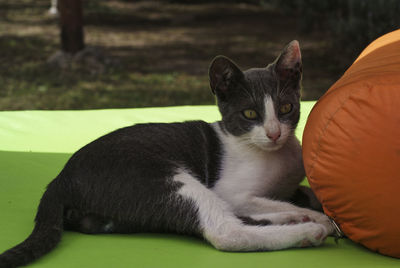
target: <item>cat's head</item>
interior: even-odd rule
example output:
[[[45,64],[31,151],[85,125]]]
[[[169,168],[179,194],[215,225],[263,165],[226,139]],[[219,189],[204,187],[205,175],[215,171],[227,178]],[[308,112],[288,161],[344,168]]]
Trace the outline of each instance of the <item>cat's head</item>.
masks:
[[[272,151],[280,148],[294,132],[299,120],[300,112],[300,94],[302,71],[301,54],[298,41],[292,41],[283,50],[274,62],[263,68],[253,68],[242,72],[238,66],[229,59],[223,56],[218,56],[212,61],[209,71],[211,89],[217,98],[217,103],[222,116],[222,124],[225,131],[239,138],[242,143],[259,148],[263,150]]]

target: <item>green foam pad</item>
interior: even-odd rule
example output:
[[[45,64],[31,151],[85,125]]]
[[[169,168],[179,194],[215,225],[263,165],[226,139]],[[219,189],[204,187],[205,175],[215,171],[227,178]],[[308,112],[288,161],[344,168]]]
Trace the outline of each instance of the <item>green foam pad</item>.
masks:
[[[181,107],[75,111],[32,111],[0,112],[0,252],[5,250],[24,240],[31,232],[38,202],[46,186],[60,171],[73,152],[90,141],[112,130],[137,123],[154,122],[168,122],[201,119],[210,122],[220,119],[216,106],[185,106]],[[129,267],[151,268],[162,267],[199,267],[298,267],[400,267],[400,261],[374,253],[346,239],[341,239],[337,245],[332,238],[328,238],[323,246],[314,248],[294,249],[272,252],[234,253],[220,252],[204,241],[197,238],[170,234],[88,235],[71,232],[65,232],[57,248],[44,257],[31,264],[32,267]],[[300,138],[308,114],[313,106],[314,102],[303,102],[302,113],[297,133]]]

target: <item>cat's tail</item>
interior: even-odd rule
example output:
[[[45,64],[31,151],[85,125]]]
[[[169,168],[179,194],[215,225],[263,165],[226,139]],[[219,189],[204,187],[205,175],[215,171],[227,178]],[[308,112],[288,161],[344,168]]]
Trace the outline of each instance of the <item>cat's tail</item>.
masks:
[[[64,206],[61,197],[55,189],[55,181],[53,181],[44,194],[40,202],[35,220],[35,226],[32,232],[26,240],[0,255],[0,268],[10,268],[25,265],[37,259],[53,249],[57,245],[61,238],[63,227],[63,216]]]

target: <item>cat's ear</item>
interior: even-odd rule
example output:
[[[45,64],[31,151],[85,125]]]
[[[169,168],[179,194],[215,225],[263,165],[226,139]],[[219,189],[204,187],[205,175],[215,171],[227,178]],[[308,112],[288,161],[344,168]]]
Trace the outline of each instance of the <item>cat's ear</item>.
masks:
[[[295,80],[300,81],[302,73],[302,64],[300,48],[298,40],[294,40],[288,44],[283,50],[274,63],[274,70],[276,74],[280,81]]]
[[[228,58],[224,56],[217,56],[212,62],[210,66],[209,71],[210,86],[214,94],[221,95],[225,95],[228,91],[233,82],[239,79],[243,78],[243,74],[237,65]]]

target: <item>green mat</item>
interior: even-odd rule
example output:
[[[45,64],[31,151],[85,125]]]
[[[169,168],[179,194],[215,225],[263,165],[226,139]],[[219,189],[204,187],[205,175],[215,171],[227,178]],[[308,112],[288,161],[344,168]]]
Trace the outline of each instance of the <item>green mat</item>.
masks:
[[[73,152],[90,141],[117,128],[143,122],[166,122],[201,119],[211,122],[219,119],[217,108],[213,106],[186,106],[182,107],[77,111],[34,111],[0,112],[0,253],[27,238],[33,227],[33,221],[38,203],[46,185],[55,177]],[[182,267],[315,267],[400,267],[400,260],[376,254],[346,239],[340,240],[337,245],[330,237],[323,246],[315,248],[295,249],[273,252],[237,253],[220,252],[200,239],[184,236],[160,234],[104,235],[87,235],[65,231],[60,245],[49,254],[32,264],[32,267],[137,267],[143,268]],[[314,102],[303,102],[302,115],[297,135],[301,137],[306,118]]]

